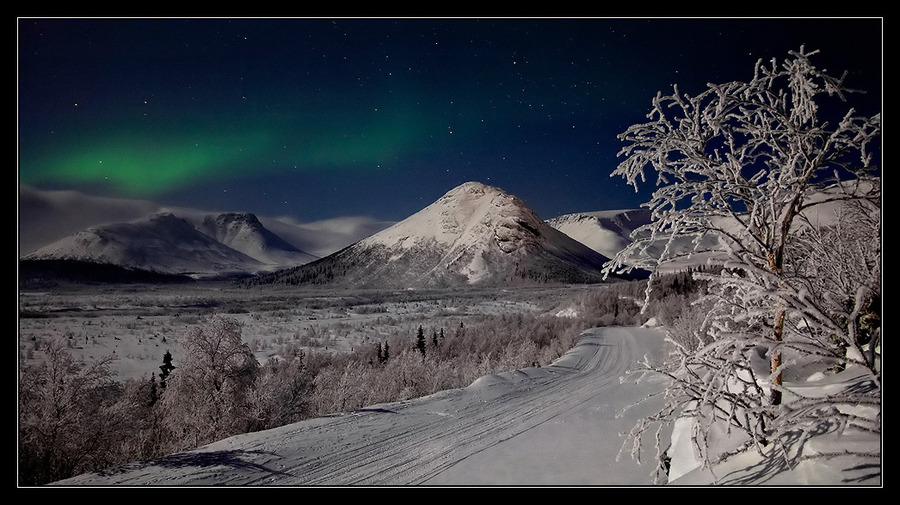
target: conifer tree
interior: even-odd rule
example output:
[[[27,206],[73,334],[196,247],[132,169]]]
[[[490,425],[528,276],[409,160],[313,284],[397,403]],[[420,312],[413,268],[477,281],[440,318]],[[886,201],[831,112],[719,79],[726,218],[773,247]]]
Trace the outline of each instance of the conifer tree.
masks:
[[[161,371],[160,376],[160,388],[165,390],[166,384],[166,380],[169,375],[176,367],[172,363],[172,358],[171,354],[168,349],[163,356],[163,364],[159,367]]]
[[[151,374],[150,383],[150,398],[148,402],[148,406],[153,406],[157,402],[159,393],[155,374]]]
[[[426,352],[425,347],[426,343],[423,326],[419,326],[417,334],[417,338],[416,347],[424,358]]]

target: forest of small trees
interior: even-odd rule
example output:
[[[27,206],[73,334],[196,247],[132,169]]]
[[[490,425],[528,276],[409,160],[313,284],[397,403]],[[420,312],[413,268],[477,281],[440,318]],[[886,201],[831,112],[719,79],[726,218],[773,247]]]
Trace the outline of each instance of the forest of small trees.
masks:
[[[48,340],[40,350],[45,359],[22,370],[19,381],[19,484],[38,485],[89,472],[182,451],[237,434],[262,430],[333,413],[350,411],[372,404],[404,400],[467,385],[484,375],[526,367],[548,365],[572,347],[584,329],[600,326],[642,324],[647,318],[636,301],[642,298],[647,282],[631,281],[602,286],[578,293],[579,318],[518,314],[479,316],[449,327],[421,325],[411,334],[397,333],[350,352],[338,353],[287,345],[278,356],[260,364],[242,338],[243,324],[225,314],[212,316],[193,327],[182,340],[183,358],[174,362],[169,351],[160,357],[159,373],[118,383],[112,378],[110,357],[86,363],[74,360],[67,339]],[[688,274],[659,278],[654,303],[663,317],[674,317],[696,289]]]

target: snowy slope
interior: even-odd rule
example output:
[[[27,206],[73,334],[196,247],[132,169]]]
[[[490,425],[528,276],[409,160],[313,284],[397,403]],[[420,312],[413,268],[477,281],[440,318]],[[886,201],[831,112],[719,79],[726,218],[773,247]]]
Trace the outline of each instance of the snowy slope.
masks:
[[[279,267],[293,266],[310,262],[318,258],[295,247],[264,227],[257,217],[250,213],[221,213],[206,216],[197,227],[198,230],[229,247],[261,262]]]
[[[61,239],[95,226],[132,221],[156,214],[167,212],[185,220],[199,227],[207,217],[232,212],[214,212],[209,210],[164,206],[149,201],[98,197],[86,195],[75,191],[58,191],[40,190],[20,185],[18,199],[18,223],[19,255],[24,256]],[[311,256],[322,257],[335,252],[392,224],[361,216],[343,216],[312,222],[301,222],[289,217],[257,216],[262,226],[290,244]],[[297,264],[290,256],[289,265]]]
[[[662,378],[649,376],[637,381],[620,379],[645,356],[657,361],[663,353],[663,331],[652,328],[610,328],[587,330],[576,346],[548,367],[522,369],[483,377],[464,388],[444,391],[418,399],[370,406],[353,412],[312,419],[274,429],[234,436],[190,451],[99,473],[79,475],[54,484],[58,486],[367,486],[390,485],[461,486],[650,486],[655,466],[653,440],[645,441],[641,463],[630,457],[624,436],[641,417],[651,414],[659,405],[653,395],[666,387]],[[752,486],[881,486],[880,462],[846,456],[791,462],[776,454],[763,457],[752,451],[735,456],[711,468],[701,468],[682,442],[690,435],[685,424],[660,434],[663,447],[671,437],[676,448],[670,471],[675,486],[705,486],[713,484]],[[810,451],[870,448],[880,455],[880,440],[848,431],[836,433],[827,429],[810,443]],[[837,387],[853,373],[830,376],[830,380],[806,381],[800,387]]]
[[[638,228],[650,222],[650,212],[646,209],[632,209],[589,212],[569,214],[546,220],[549,225],[591,248],[607,257],[612,257],[631,242],[631,233]]]
[[[599,281],[602,277],[600,271],[607,258],[548,225],[519,199],[499,189],[476,182],[469,182],[456,187],[427,207],[404,220],[324,259],[261,281],[266,282],[304,283],[348,282],[358,286],[365,285],[385,287],[437,287],[476,284],[499,284],[527,280],[569,282]]]
[[[548,224],[606,256],[613,257],[630,244],[636,237],[632,234],[641,227],[651,223],[651,212],[647,209],[633,209],[589,212],[569,214],[549,219]],[[689,236],[679,237],[672,240],[663,237],[642,247],[640,251],[632,254],[624,263],[631,265],[640,265],[647,261],[658,259],[667,248],[669,255],[691,255],[682,260],[670,262],[657,268],[661,272],[676,271],[705,262],[704,258],[719,255],[720,246],[717,239],[710,235],[705,238],[698,244],[694,244],[694,238]]]
[[[239,273],[253,273],[305,264],[318,258],[295,247],[264,227],[255,215],[248,213],[231,213],[209,214],[202,216],[190,215],[197,225],[170,212],[162,212],[127,222],[98,225],[65,237],[24,256],[22,260],[78,260],[157,272],[203,276]]]
[[[190,223],[169,213],[163,213],[128,222],[96,226],[61,239],[24,257],[27,260],[51,259],[89,261],[164,273],[216,274],[262,268],[262,263],[217,241],[195,229]]]
[[[265,227],[305,252],[320,258],[336,252],[394,224],[394,222],[382,221],[370,217],[360,216],[348,216],[331,218],[310,222],[299,222],[293,219],[284,217],[276,218],[268,218],[260,215],[259,220]]]
[[[574,349],[549,366],[523,369],[480,378],[465,388],[444,391],[418,399],[370,406],[354,412],[312,419],[270,430],[231,437],[195,450],[100,473],[81,475],[56,483],[67,486],[199,486],[222,485],[326,486],[335,485],[644,485],[652,482],[647,470],[632,460],[615,461],[623,440],[618,434],[631,428],[632,418],[615,415],[635,399],[660,389],[661,382],[619,385],[618,377],[646,354],[659,355],[663,335],[654,329],[608,329],[591,330]]]
[[[88,196],[75,191],[57,191],[37,190],[20,184],[18,193],[19,245],[21,254],[27,254],[58,240],[90,227],[118,221],[128,221],[148,216],[160,212],[162,207],[154,203],[146,201],[117,199]]]
[[[633,233],[641,227],[651,224],[651,213],[649,209],[586,212],[563,215],[546,220],[548,224],[602,254],[612,258],[635,239]],[[671,239],[664,234],[651,243],[644,244],[639,251],[634,251],[624,263],[634,265],[659,259],[667,249],[667,262],[657,268],[661,272],[676,271],[712,260],[721,261],[724,256],[724,247],[713,233],[709,233],[696,244],[694,236],[681,236]],[[876,188],[866,180],[857,189],[850,184],[836,185],[821,193],[808,195],[808,202],[816,204],[808,206],[796,220],[794,225],[798,228],[809,226],[832,226],[847,212],[842,194],[846,192],[855,194],[868,192],[877,193]],[[712,221],[718,229],[725,230],[730,234],[739,235],[745,225],[730,217],[720,216]],[[872,206],[871,211],[875,217],[880,213],[880,206]]]

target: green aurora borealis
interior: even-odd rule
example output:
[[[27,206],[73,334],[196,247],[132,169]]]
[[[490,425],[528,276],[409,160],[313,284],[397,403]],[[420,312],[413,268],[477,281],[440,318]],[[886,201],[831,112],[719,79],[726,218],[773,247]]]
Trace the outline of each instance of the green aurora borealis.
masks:
[[[39,189],[73,189],[100,196],[151,199],[161,204],[292,216],[305,221],[343,215],[368,215],[387,220],[401,220],[458,184],[473,180],[495,185],[521,197],[545,218],[572,212],[638,207],[646,198],[610,176],[621,145],[615,136],[644,118],[653,97],[673,84],[695,93],[708,83],[749,78],[757,58],[782,57],[803,43],[821,48],[824,68],[850,70],[848,84],[866,89],[875,100],[866,106],[880,108],[880,19],[744,19],[126,19],[35,19],[18,19],[18,182]]]
[[[364,119],[360,114],[338,126],[334,120],[311,121],[305,124],[287,122],[259,124],[242,132],[237,127],[217,132],[217,125],[193,126],[181,130],[156,128],[125,133],[118,129],[98,129],[81,138],[77,136],[67,141],[48,140],[51,149],[35,151],[39,154],[22,159],[30,170],[20,172],[20,182],[33,185],[50,183],[86,187],[96,184],[108,186],[110,191],[130,197],[155,197],[175,188],[185,188],[199,183],[262,175],[285,170],[303,172],[362,169],[392,159],[423,140],[415,138],[425,122],[405,115],[382,113],[383,117]]]

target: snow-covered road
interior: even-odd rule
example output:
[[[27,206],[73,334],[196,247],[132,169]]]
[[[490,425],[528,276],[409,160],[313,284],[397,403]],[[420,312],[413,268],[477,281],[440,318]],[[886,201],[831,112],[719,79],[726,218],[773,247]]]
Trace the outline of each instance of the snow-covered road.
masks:
[[[57,484],[102,486],[311,485],[327,486],[382,485],[650,485],[653,461],[640,465],[626,454],[617,460],[625,432],[632,427],[637,416],[648,414],[652,403],[623,411],[638,399],[662,388],[660,380],[620,383],[620,378],[646,354],[659,357],[662,347],[662,332],[648,328],[600,328],[586,331],[576,347],[552,365],[484,377],[465,388],[446,391],[420,399],[373,406],[355,412],[309,420],[271,430],[232,437],[192,451],[99,474],[87,474],[62,481]]]

